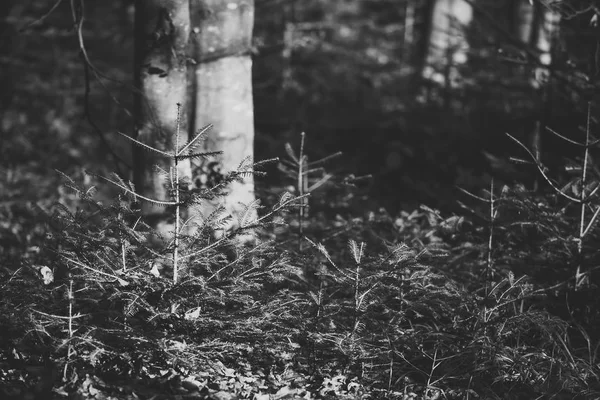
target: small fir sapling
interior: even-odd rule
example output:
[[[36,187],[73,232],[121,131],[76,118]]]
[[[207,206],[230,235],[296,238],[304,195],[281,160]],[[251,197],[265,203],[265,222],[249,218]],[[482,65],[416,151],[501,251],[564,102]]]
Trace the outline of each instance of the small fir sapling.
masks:
[[[191,259],[199,257],[216,248],[225,249],[226,253],[234,256],[228,257],[230,262],[234,262],[238,255],[237,250],[226,252],[238,244],[235,239],[252,232],[258,227],[271,223],[274,216],[286,209],[296,207],[305,199],[306,195],[294,196],[288,193],[284,193],[277,204],[269,211],[258,217],[257,210],[261,207],[258,199],[245,206],[237,221],[232,221],[232,217],[223,206],[218,207],[200,223],[193,221],[194,215],[182,221],[183,208],[192,212],[201,210],[205,201],[212,200],[226,195],[225,188],[232,182],[241,180],[251,174],[256,175],[264,174],[258,168],[268,163],[274,162],[279,159],[270,159],[253,163],[248,159],[242,160],[238,168],[221,177],[212,187],[206,187],[190,190],[186,181],[181,179],[177,168],[180,161],[186,159],[204,158],[217,156],[222,152],[196,152],[196,148],[211,126],[209,125],[201,129],[196,135],[183,145],[179,143],[180,107],[178,103],[177,131],[175,137],[175,149],[171,152],[158,150],[126,135],[121,134],[138,146],[172,160],[170,171],[164,172],[169,190],[170,199],[152,199],[138,194],[132,184],[115,175],[111,178],[100,176],[99,177],[117,187],[137,201],[144,201],[160,207],[167,207],[174,211],[174,225],[173,235],[166,247],[172,267],[172,281],[178,283],[181,265]],[[193,223],[197,224],[190,234],[184,231]],[[202,214],[198,211],[197,216]]]
[[[96,341],[96,334],[75,328],[75,321],[80,318],[79,324],[84,324],[91,318],[95,318],[96,311],[84,308],[81,314],[75,312],[75,300],[81,297],[84,304],[106,301],[123,309],[126,320],[140,314],[146,315],[148,322],[162,318],[162,305],[158,307],[149,297],[157,289],[171,304],[171,314],[185,301],[175,290],[160,288],[164,283],[162,279],[154,280],[143,270],[147,260],[166,257],[161,252],[146,246],[146,232],[150,229],[119,195],[117,204],[106,206],[93,199],[95,188],[84,189],[76,184],[74,180],[62,174],[66,187],[76,192],[85,207],[74,212],[62,204],[58,203],[52,216],[48,215],[49,221],[56,232],[56,246],[54,250],[63,271],[58,278],[58,284],[66,285],[66,296],[68,300],[66,317],[55,308],[39,311],[42,319],[38,324],[41,333],[46,334],[45,326],[65,326],[67,350],[64,373],[89,353],[81,353],[80,349],[89,347],[96,348],[90,361],[95,362],[106,353],[104,344]],[[248,216],[259,207],[258,201],[247,206],[248,211],[240,219],[237,230],[226,234],[215,240],[210,233],[226,219],[218,211],[206,218],[203,225],[193,237],[182,236],[181,251],[176,253],[171,249],[178,244],[173,240],[167,248],[167,254],[175,258],[175,266],[193,258],[195,262],[208,261],[212,254],[239,232],[267,225],[272,222],[274,216],[286,209],[296,207],[302,199],[285,192],[277,203],[260,217],[252,218]],[[266,249],[272,245],[268,242],[263,242],[232,262],[209,268],[205,282],[220,286],[224,276],[226,281],[233,279],[241,285],[256,284],[264,280],[276,279],[287,267],[285,262],[277,259],[269,260]],[[134,199],[139,200],[134,187],[116,176],[103,179],[117,186]],[[258,253],[261,258],[234,269],[244,256]],[[237,178],[236,173],[231,173],[225,180]],[[192,281],[178,284],[179,289]],[[139,257],[140,250],[145,253],[146,258]],[[187,203],[179,198],[182,207]],[[174,270],[175,284],[178,271]],[[179,227],[185,227],[186,220]],[[139,232],[140,227],[147,231]],[[54,331],[47,335],[55,336]],[[45,284],[52,283],[49,278]]]
[[[488,234],[485,270],[485,286],[484,303],[489,300],[489,285],[495,274],[493,267],[494,262],[493,257],[495,234],[495,226],[498,215],[497,200],[494,190],[494,179],[492,178],[490,185],[489,194],[488,198],[478,196],[460,187],[458,189],[469,196],[481,202],[489,204],[489,213],[486,221],[488,225]],[[462,203],[460,203],[462,207],[472,212],[475,212]]]
[[[577,252],[576,270],[574,275],[575,287],[580,288],[590,285],[590,271],[585,264],[584,243],[591,230],[595,228],[600,211],[600,205],[594,204],[598,197],[600,175],[596,174],[595,178],[590,178],[591,172],[596,171],[591,157],[590,150],[598,146],[600,140],[592,138],[591,129],[591,114],[592,104],[588,102],[585,132],[585,141],[581,142],[571,139],[549,128],[546,130],[567,143],[575,146],[581,150],[583,159],[580,165],[570,169],[579,174],[566,185],[561,187],[548,175],[547,170],[536,154],[515,137],[507,133],[507,136],[525,150],[543,178],[556,194],[579,207],[579,228],[576,234]]]
[[[315,161],[309,162],[308,157],[305,153],[305,140],[306,134],[302,131],[301,136],[299,152],[296,154],[291,144],[286,142],[285,148],[288,158],[280,160],[279,169],[283,172],[285,176],[294,180],[294,189],[298,196],[303,198],[298,209],[299,226],[298,230],[299,242],[299,249],[303,250],[303,238],[305,221],[308,211],[309,201],[308,197],[314,191],[329,181],[334,176],[326,171],[321,165],[328,161],[341,155],[341,152],[337,152]]]
[[[188,159],[212,157],[223,152],[195,152],[201,138],[212,127],[209,125],[203,128],[187,143],[180,145],[181,104],[177,104],[177,129],[175,135],[174,151],[170,152],[162,151],[137,140],[125,134],[120,134],[144,149],[156,153],[171,160],[171,170],[162,172],[166,177],[170,199],[153,199],[138,194],[131,183],[127,183],[114,174],[114,179],[98,176],[102,179],[116,186],[137,200],[147,202],[160,207],[172,207],[174,211],[174,224],[173,237],[167,248],[171,251],[172,276],[173,282],[177,283],[179,279],[179,264],[181,260],[181,241],[183,230],[191,220],[182,221],[182,209],[191,207],[200,204],[209,193],[204,193],[199,195],[190,193],[187,183],[181,179],[178,166],[181,160]],[[225,224],[225,217],[219,223]]]

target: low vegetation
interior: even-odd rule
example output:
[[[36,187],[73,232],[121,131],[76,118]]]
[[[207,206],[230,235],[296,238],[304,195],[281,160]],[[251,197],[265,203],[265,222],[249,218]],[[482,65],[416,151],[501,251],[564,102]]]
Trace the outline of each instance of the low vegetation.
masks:
[[[288,181],[281,187],[263,191],[264,206],[250,205],[259,213],[221,236],[214,233],[232,224],[219,212],[198,219],[192,235],[179,225],[174,235],[160,242],[137,211],[139,197],[130,183],[110,177],[119,192],[111,201],[97,201],[92,183],[106,181],[94,175],[74,179],[63,174],[59,200],[53,204],[3,201],[0,237],[2,244],[0,381],[5,399],[292,399],[333,398],[364,399],[595,398],[600,396],[598,353],[598,294],[592,275],[598,255],[594,221],[584,227],[586,241],[581,241],[581,210],[568,199],[585,190],[585,204],[595,217],[597,177],[576,177],[558,191],[530,192],[518,185],[494,187],[483,193],[464,192],[464,215],[446,215],[425,206],[393,217],[383,210],[352,211],[363,196],[353,177],[337,179],[323,169],[330,156],[309,168],[303,137],[298,154],[290,144],[280,167]],[[184,199],[167,206],[178,215],[180,205],[191,206],[219,194],[220,186],[189,192],[175,180],[170,183]],[[18,171],[3,170],[2,193],[15,193],[29,178]],[[251,228],[258,239],[254,244],[235,239]],[[241,178],[245,171],[235,171],[222,182]],[[575,273],[589,277],[578,286]]]

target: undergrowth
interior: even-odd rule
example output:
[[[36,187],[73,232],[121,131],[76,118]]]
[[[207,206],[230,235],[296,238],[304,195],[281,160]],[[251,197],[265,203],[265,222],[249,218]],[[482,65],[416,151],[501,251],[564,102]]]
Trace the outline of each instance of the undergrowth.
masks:
[[[0,378],[4,398],[155,398],[267,399],[320,398],[452,399],[595,398],[600,396],[598,345],[597,287],[592,274],[586,288],[576,286],[572,268],[597,263],[593,228],[581,249],[577,244],[579,216],[557,193],[533,194],[518,186],[494,188],[483,194],[465,194],[466,216],[445,216],[427,207],[393,217],[382,210],[353,215],[337,203],[338,213],[329,221],[307,207],[336,191],[339,199],[351,199],[355,190],[323,171],[307,167],[304,145],[298,155],[290,147],[283,171],[293,180],[294,194],[282,189],[259,209],[257,217],[218,237],[213,233],[222,228],[222,218],[206,217],[192,235],[179,230],[159,248],[149,242],[153,232],[137,211],[135,189],[125,182],[114,180],[119,188],[135,197],[117,196],[110,205],[96,200],[93,189],[63,174],[64,195],[57,204],[6,204],[0,210],[5,218],[0,231],[3,247],[21,250],[2,252],[0,322],[3,329],[0,352]],[[252,247],[234,239],[250,225],[259,239]],[[189,194],[196,199],[219,195],[218,188]],[[14,181],[3,177],[2,184],[10,189]],[[311,183],[307,171],[319,175]],[[19,227],[28,222],[28,233]]]

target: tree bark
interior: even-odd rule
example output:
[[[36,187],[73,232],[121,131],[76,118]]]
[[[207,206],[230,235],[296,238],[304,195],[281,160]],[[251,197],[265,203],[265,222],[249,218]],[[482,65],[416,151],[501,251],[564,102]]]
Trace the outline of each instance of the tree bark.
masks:
[[[208,124],[214,125],[203,145],[205,151],[223,151],[217,161],[220,172],[224,174],[236,170],[244,159],[253,159],[254,125],[252,85],[252,65],[251,54],[254,17],[254,0],[191,0],[192,36],[192,53],[196,63],[194,76],[195,96],[193,100],[194,129],[198,129]],[[244,204],[248,204],[255,199],[254,188],[254,180],[251,175],[242,182],[233,182],[225,198],[220,201],[235,218],[245,209]],[[197,167],[203,168],[207,161],[203,159]]]
[[[187,139],[186,97],[187,93],[187,68],[190,27],[189,0],[135,0],[135,84],[137,91],[135,98],[135,127],[134,138],[161,151],[173,152],[177,127],[177,104],[182,103],[179,125],[180,135],[179,143],[185,143]],[[171,167],[172,161],[134,145],[134,182],[138,193],[146,197],[161,200],[170,199],[167,189],[168,181],[164,174],[157,172],[156,167],[168,172]],[[164,210],[142,201],[142,213],[149,217],[149,222],[155,226],[166,218]],[[191,174],[189,162],[179,161],[179,175],[190,179]]]

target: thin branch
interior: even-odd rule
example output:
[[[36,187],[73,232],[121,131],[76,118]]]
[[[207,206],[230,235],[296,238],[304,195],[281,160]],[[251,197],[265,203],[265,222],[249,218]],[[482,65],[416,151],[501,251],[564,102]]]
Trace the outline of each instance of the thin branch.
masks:
[[[216,241],[195,252],[189,253],[180,257],[180,260],[182,260],[196,256],[201,254],[216,247],[221,244],[227,240],[229,240],[232,235],[233,234],[229,234],[222,237]]]
[[[581,147],[585,147],[586,145],[584,144],[571,139],[559,133],[548,127],[546,127],[547,130],[558,137],[568,142]]]
[[[254,162],[253,166],[254,168],[263,166],[263,165],[275,163],[280,161],[279,157],[275,157],[273,158],[265,159]]]
[[[598,191],[600,188],[600,184],[599,184],[585,197],[584,202],[589,202]],[[583,187],[582,190],[584,189]]]
[[[311,174],[313,174],[319,172],[324,172],[324,168],[322,167],[317,167],[312,169],[306,170],[304,170],[303,173],[305,176]]]
[[[509,157],[509,160],[515,163],[520,164],[525,164],[529,165],[534,164],[530,161],[529,161],[515,157]]]
[[[535,163],[538,169],[542,176],[546,181],[556,192],[558,194],[574,202],[579,204],[580,200],[574,197],[570,196],[563,192],[555,185],[544,171],[543,166],[527,146],[526,146],[520,141],[508,133],[505,134],[514,141],[526,151],[530,156]]]
[[[102,76],[96,68],[94,67],[89,58],[85,46],[83,36],[84,10],[84,4],[82,0],[79,1],[79,7],[76,7],[75,0],[71,0],[71,8],[73,19],[76,29],[81,58],[84,68],[85,83],[84,106],[84,115],[90,125],[116,163],[116,168],[120,175],[124,175],[118,164],[120,163],[131,169],[131,168],[113,149],[100,128],[96,124],[92,118],[89,105],[89,101],[91,89],[90,84],[90,69],[110,96],[114,102],[122,107],[119,101],[112,94],[100,78]],[[79,9],[79,14],[75,11]],[[130,113],[123,107],[129,115]]]
[[[166,157],[170,158],[174,158],[174,155],[170,153],[162,151],[146,144],[136,139],[132,138],[132,137],[121,132],[117,131],[120,135],[143,147],[148,150],[153,151]]]
[[[123,281],[123,279],[118,277],[118,276],[107,273],[94,268],[88,266],[78,261],[68,257],[61,255],[65,260],[74,264],[80,267],[102,275],[107,276],[111,278],[116,281]]]
[[[35,25],[37,25],[41,23],[53,13],[58,7],[62,2],[64,0],[58,0],[50,9],[49,11],[37,19],[28,24],[19,30],[18,32],[21,33],[29,29]]]
[[[594,224],[597,218],[600,213],[600,206],[598,206],[595,212],[589,222],[587,226],[582,235],[583,236],[585,237]]]
[[[223,153],[223,151],[212,151],[210,152],[205,152],[197,153],[182,155],[178,155],[174,157],[175,159],[180,160],[192,159],[201,158],[207,158],[216,156],[224,154]]]
[[[297,164],[294,165],[298,165],[300,162],[299,160],[294,153],[294,152],[293,148],[290,143],[286,143],[285,146],[285,148],[286,152],[291,159]]]
[[[318,181],[309,187],[307,188],[308,192],[311,192],[317,189],[331,179],[334,176],[331,174],[327,174],[324,176]]]
[[[213,128],[213,124],[209,124],[201,129],[196,135],[196,136],[189,141],[182,149],[178,151],[176,155],[180,156],[191,146],[195,143],[208,131]]]
[[[118,187],[126,192],[131,194],[140,199],[156,205],[163,206],[174,206],[179,203],[167,201],[162,201],[153,199],[143,196],[128,188],[112,180],[101,175],[95,175],[98,177]]]
[[[80,318],[86,316],[90,314],[82,314],[70,316],[62,316],[58,315],[50,314],[40,311],[33,309],[32,310],[32,311],[50,318],[64,319],[65,320]]]
[[[341,156],[343,153],[340,151],[339,151],[335,153],[324,157],[315,161],[309,162],[308,165],[309,166],[311,167],[325,162],[330,160],[331,159]]]
[[[130,111],[122,105],[114,95],[110,92],[101,78],[121,84],[121,82],[101,72],[91,61],[84,43],[83,34],[83,24],[85,19],[84,14],[84,4],[83,0],[78,0],[79,6],[78,8],[75,5],[75,0],[71,0],[71,4],[73,19],[76,29],[78,42],[82,57],[87,65],[114,102],[118,105],[122,107],[125,112],[130,116],[132,115]],[[140,91],[132,85],[127,85],[135,91]],[[75,10],[80,9],[79,15]]]
[[[588,144],[581,143],[574,140],[570,139],[548,127],[546,127],[547,130],[558,137],[568,142],[580,147],[592,147],[599,143],[600,143],[600,139],[597,139],[593,141]]]
[[[471,197],[485,203],[489,203],[491,201],[490,199],[486,199],[482,197],[476,195],[459,186],[456,186],[457,189]]]

